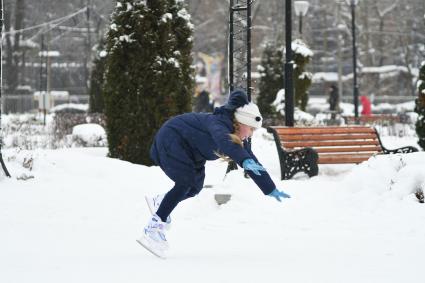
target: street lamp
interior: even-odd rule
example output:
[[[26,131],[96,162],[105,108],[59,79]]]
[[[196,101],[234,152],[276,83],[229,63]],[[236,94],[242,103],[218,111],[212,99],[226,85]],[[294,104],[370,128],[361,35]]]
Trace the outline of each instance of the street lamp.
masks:
[[[352,36],[353,68],[353,86],[354,108],[356,121],[359,116],[358,110],[359,102],[359,97],[357,81],[357,61],[356,54],[357,56],[356,44],[355,23],[355,8],[359,1],[360,0],[346,0],[347,5],[350,5],[351,9],[352,21]]]
[[[309,2],[305,1],[294,1],[294,8],[296,16],[300,17],[299,18],[299,34],[301,38],[302,36],[302,17],[306,15],[309,7]]]
[[[293,76],[293,70],[292,51],[291,47],[292,39],[292,17],[291,4],[292,0],[286,0],[285,11],[285,26],[286,44],[285,49],[286,57],[284,69],[285,69],[284,79],[285,81],[285,125],[289,127],[294,127],[294,99]]]

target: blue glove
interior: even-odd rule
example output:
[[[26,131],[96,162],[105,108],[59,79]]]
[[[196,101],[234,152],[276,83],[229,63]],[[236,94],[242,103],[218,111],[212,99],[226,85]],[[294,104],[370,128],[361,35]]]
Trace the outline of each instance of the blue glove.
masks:
[[[277,201],[281,202],[281,199],[279,198],[291,198],[290,195],[287,194],[282,191],[280,191],[275,188],[269,195],[268,193],[268,196],[276,198]]]
[[[245,170],[249,170],[253,172],[253,173],[257,175],[261,175],[262,174],[258,171],[266,171],[266,169],[262,166],[254,161],[254,160],[249,158],[243,161],[242,165]]]

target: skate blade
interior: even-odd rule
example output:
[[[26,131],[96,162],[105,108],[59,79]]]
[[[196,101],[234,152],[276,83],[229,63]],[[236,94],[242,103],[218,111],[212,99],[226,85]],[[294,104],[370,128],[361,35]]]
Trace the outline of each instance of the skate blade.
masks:
[[[162,259],[166,259],[166,255],[165,252],[157,248],[154,248],[152,245],[146,238],[142,237],[140,239],[136,239],[136,242],[140,244],[142,246],[147,250],[156,256]]]
[[[154,204],[151,202],[151,198],[147,196],[145,196],[145,200],[150,211],[153,216],[156,212],[155,210],[154,212],[154,206],[153,208]]]

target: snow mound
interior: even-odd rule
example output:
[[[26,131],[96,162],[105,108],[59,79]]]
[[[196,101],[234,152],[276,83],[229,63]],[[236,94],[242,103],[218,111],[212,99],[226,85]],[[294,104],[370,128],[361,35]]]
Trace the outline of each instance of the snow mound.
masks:
[[[401,199],[412,196],[416,191],[425,189],[425,174],[423,174],[423,166],[425,159],[425,152],[416,152],[418,153],[383,155],[377,155],[371,158],[367,161],[356,166],[347,176],[344,181],[347,189],[353,192],[367,191],[369,193]]]
[[[50,109],[50,112],[53,113],[61,112],[80,113],[85,113],[88,111],[89,105],[87,104],[82,104],[68,103],[66,104],[61,104],[54,107]]]
[[[90,147],[105,146],[106,142],[106,133],[102,126],[97,124],[93,124],[89,123],[90,124],[84,124],[78,125],[73,127],[72,133],[73,141],[78,144],[83,146]]]

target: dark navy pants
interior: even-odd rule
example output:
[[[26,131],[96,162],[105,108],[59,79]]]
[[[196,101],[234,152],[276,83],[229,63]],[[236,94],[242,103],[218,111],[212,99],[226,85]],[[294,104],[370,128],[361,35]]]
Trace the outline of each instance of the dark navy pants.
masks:
[[[180,202],[196,195],[202,190],[205,177],[205,160],[199,162],[195,162],[192,157],[189,149],[179,135],[166,128],[161,128],[156,137],[151,149],[150,155],[153,161],[160,166],[167,176],[175,182],[174,186],[165,196],[156,214],[165,222],[167,218],[178,204]]]

